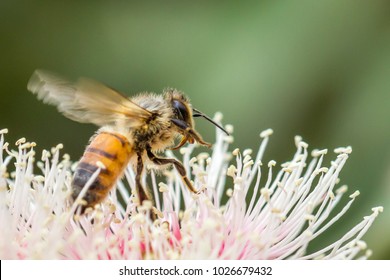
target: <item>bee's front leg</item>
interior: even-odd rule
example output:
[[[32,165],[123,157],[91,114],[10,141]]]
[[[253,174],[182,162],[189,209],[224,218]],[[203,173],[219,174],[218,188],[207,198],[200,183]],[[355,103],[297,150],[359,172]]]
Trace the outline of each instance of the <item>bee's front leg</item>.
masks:
[[[146,149],[148,158],[155,164],[158,165],[162,165],[173,164],[178,172],[181,176],[184,183],[189,190],[194,193],[197,194],[199,193],[193,186],[189,179],[188,179],[185,168],[184,168],[183,164],[175,159],[167,158],[160,158],[153,154],[149,146],[148,148]]]

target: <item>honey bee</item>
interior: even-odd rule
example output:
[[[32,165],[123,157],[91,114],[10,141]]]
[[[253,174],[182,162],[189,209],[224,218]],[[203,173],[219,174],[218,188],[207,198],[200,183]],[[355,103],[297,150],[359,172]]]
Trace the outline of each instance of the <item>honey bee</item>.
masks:
[[[146,200],[153,201],[150,191],[140,183],[145,164],[150,162],[156,166],[173,165],[181,176],[184,184],[192,193],[198,193],[186,175],[186,171],[182,163],[176,159],[161,157],[157,155],[168,148],[177,149],[187,143],[196,143],[208,147],[212,146],[203,140],[200,134],[195,130],[193,118],[198,117],[204,118],[228,134],[223,128],[206,115],[192,107],[187,97],[181,92],[175,89],[167,89],[160,95],[149,93],[142,93],[130,98],[96,81],[84,78],[80,78],[77,82],[72,82],[48,71],[36,70],[28,82],[27,88],[45,103],[56,106],[59,112],[72,120],[83,123],[91,123],[100,127],[92,138],[77,166],[72,181],[72,197],[74,201],[99,167],[101,170],[97,177],[89,187],[82,199],[84,203],[79,207],[82,215],[88,207],[92,207],[104,200],[110,191],[121,177],[129,163],[133,163],[135,172],[135,186],[140,205]],[[181,141],[174,147],[176,137],[181,137]]]

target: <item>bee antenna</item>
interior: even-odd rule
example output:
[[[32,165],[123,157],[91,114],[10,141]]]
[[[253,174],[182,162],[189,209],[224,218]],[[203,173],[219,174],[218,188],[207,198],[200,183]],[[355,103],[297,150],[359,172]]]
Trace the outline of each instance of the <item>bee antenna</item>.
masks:
[[[193,117],[202,117],[204,118],[213,124],[228,135],[229,137],[229,134],[223,127],[216,123],[216,122],[206,115],[198,110],[194,108],[193,109]]]

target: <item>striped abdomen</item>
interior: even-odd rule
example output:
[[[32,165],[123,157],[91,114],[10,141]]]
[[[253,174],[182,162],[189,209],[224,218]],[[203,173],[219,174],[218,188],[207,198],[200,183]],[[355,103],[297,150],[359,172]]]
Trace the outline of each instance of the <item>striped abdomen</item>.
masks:
[[[72,183],[73,191],[72,196],[75,201],[79,194],[93,174],[98,168],[97,162],[102,162],[106,168],[101,170],[98,176],[90,186],[87,192],[83,198],[87,204],[82,207],[82,214],[86,208],[91,207],[100,202],[106,197],[111,189],[115,184],[117,180],[123,173],[129,161],[132,154],[132,149],[128,140],[120,134],[107,132],[101,132],[94,137],[89,145],[86,149],[76,169]]]

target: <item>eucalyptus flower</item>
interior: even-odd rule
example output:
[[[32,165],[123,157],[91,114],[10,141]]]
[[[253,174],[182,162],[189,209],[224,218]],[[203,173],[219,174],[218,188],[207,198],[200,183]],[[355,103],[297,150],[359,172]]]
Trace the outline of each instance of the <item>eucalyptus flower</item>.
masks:
[[[383,207],[375,207],[370,214],[333,243],[325,244],[320,250],[308,253],[309,242],[320,236],[346,213],[359,194],[358,190],[349,195],[349,199],[341,199],[347,194],[347,186],[339,185],[339,175],[352,150],[348,147],[335,149],[334,159],[329,166],[324,166],[324,157],[329,150],[313,150],[309,156],[308,145],[299,137],[295,138],[296,151],[291,160],[278,167],[275,161],[261,162],[272,130],[268,129],[260,133],[261,141],[258,151],[236,149],[228,151],[233,138],[216,130],[216,140],[210,155],[203,152],[194,156],[196,147],[191,145],[180,150],[181,159],[196,189],[202,190],[197,196],[189,192],[182,183],[180,175],[174,170],[169,170],[158,176],[152,171],[143,178],[150,185],[155,198],[154,205],[148,202],[139,207],[135,196],[134,173],[130,165],[127,169],[123,178],[105,201],[81,216],[77,215],[77,204],[71,201],[71,181],[74,165],[67,154],[61,156],[62,144],[48,151],[44,150],[36,162],[36,145],[23,138],[17,141],[15,151],[4,141],[7,130],[3,128],[0,132],[0,220],[1,226],[0,259],[322,259],[346,259],[367,258],[371,254],[362,238]],[[157,212],[158,219],[151,220],[150,210]],[[99,168],[90,180],[98,176]],[[230,126],[226,126],[230,133],[234,129]],[[336,207],[343,202],[344,207]],[[88,182],[83,191],[87,190]],[[174,157],[171,151],[169,157]]]

